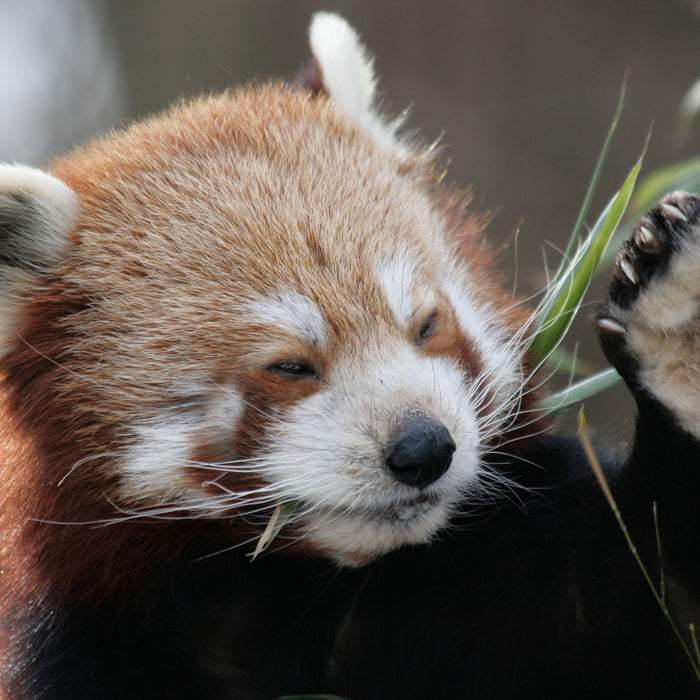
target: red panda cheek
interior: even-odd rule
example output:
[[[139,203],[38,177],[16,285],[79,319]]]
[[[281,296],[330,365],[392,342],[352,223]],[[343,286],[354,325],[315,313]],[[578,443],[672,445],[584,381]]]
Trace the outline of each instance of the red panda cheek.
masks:
[[[279,376],[269,371],[254,371],[238,383],[244,407],[245,407],[233,439],[233,447],[240,456],[247,457],[258,452],[270,428],[292,407],[318,391],[321,386],[320,382],[311,378],[299,378]]]
[[[481,348],[476,340],[462,330],[452,306],[443,304],[440,308],[436,320],[436,329],[422,345],[422,351],[431,356],[448,358],[457,361],[463,374],[465,383],[470,383],[477,380],[485,371],[485,363]],[[487,386],[484,390],[483,400],[479,402],[477,409],[480,416],[486,417],[495,405],[495,398],[491,389]]]
[[[466,337],[463,333],[459,332],[457,336],[457,341],[456,345],[457,353],[457,357],[466,374],[471,378],[476,378],[481,374],[483,367],[481,356],[475,344],[470,338]]]
[[[478,377],[483,368],[482,359],[476,343],[461,330],[455,313],[451,306],[442,305],[435,320],[436,326],[435,330],[422,345],[424,352],[430,355],[456,359],[468,378]]]

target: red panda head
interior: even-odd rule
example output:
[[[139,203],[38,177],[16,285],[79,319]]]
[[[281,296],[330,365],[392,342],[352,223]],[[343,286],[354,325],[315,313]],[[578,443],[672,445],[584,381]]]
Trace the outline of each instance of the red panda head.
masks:
[[[194,100],[106,138],[54,164],[50,175],[8,165],[0,170],[0,286],[5,292],[0,306],[6,415],[31,444],[32,478],[23,513],[41,522],[73,523],[73,531],[100,523],[107,543],[113,528],[155,519],[209,523],[225,539],[249,552],[277,505],[294,504],[278,542],[324,555],[342,563],[360,564],[401,545],[426,541],[447,524],[455,505],[483,488],[485,453],[518,422],[522,396],[524,318],[498,288],[480,234],[480,219],[462,215],[463,201],[439,188],[429,153],[397,137],[397,126],[375,111],[372,66],[352,29],[336,16],[321,13],[311,25],[311,43],[325,90],[320,96],[275,84]]]

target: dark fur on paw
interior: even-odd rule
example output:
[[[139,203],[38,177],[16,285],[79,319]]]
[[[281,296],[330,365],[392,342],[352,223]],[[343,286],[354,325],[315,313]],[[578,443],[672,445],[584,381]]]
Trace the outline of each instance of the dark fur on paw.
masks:
[[[700,199],[694,195],[684,192],[675,192],[664,197],[659,204],[636,222],[632,235],[624,244],[615,259],[615,275],[609,290],[610,299],[621,308],[627,309],[634,303],[641,289],[648,285],[654,277],[664,274],[673,255],[682,250],[684,240],[691,236],[694,228],[700,219]]]
[[[595,309],[594,320],[603,350],[634,392],[641,391],[655,398],[695,431],[700,431],[700,279],[700,198],[686,192],[675,192],[664,197],[658,205],[638,220],[631,235],[616,257],[614,277],[609,288],[608,301]]]

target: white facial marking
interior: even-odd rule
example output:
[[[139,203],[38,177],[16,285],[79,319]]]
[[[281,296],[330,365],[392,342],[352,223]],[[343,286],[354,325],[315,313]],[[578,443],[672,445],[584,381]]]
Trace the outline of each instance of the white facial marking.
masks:
[[[416,314],[421,315],[429,313],[433,310],[437,300],[435,291],[422,285],[416,278],[413,265],[405,254],[399,254],[379,265],[377,271],[379,282],[385,298],[398,324],[402,329],[407,330],[415,318]]]
[[[189,417],[167,417],[159,421],[133,426],[132,430],[135,440],[134,445],[127,451],[120,475],[124,493],[138,501],[154,500],[158,502],[165,502],[173,499],[179,502],[182,496],[181,474],[191,454],[196,430],[196,421]]]
[[[291,290],[285,290],[260,299],[253,300],[248,304],[247,309],[254,319],[279,328],[288,333],[300,338],[310,345],[322,345],[327,337],[327,325],[319,308],[310,298]]]
[[[239,392],[233,387],[229,385],[216,388],[214,397],[210,399],[198,422],[198,429],[215,434],[219,434],[229,437],[236,429],[245,409],[245,404]]]
[[[414,310],[413,306],[412,293],[414,277],[414,268],[405,255],[398,255],[392,259],[381,264],[378,269],[378,276],[384,296],[396,320],[402,328],[407,329],[410,324]]]
[[[236,389],[232,387],[215,387],[209,386],[189,395],[197,397],[190,408],[181,407],[176,411],[166,412],[161,416],[131,426],[131,440],[121,465],[120,474],[122,493],[129,500],[138,504],[188,506],[212,515],[221,510],[218,501],[209,501],[196,482],[184,478],[186,467],[197,467],[192,461],[193,449],[204,440],[211,443],[228,441],[235,432],[245,409],[244,403]],[[202,482],[212,475],[206,471],[202,471]]]
[[[502,403],[504,417],[517,407],[519,391],[523,384],[522,365],[524,350],[523,337],[514,336],[498,323],[498,315],[486,302],[477,300],[466,283],[467,273],[455,267],[446,277],[443,283],[443,288],[448,297],[455,312],[462,331],[475,345],[483,364],[482,380],[494,393],[496,399]]]

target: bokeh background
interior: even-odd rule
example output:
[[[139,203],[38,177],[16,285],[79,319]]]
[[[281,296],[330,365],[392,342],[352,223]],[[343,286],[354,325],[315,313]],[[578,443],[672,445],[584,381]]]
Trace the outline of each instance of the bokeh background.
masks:
[[[49,157],[125,121],[162,108],[178,98],[253,80],[292,77],[308,58],[306,28],[314,10],[339,11],[356,27],[375,57],[385,109],[397,113],[410,106],[407,126],[428,142],[440,137],[454,182],[472,186],[479,202],[497,212],[490,231],[496,242],[507,244],[502,263],[522,294],[531,295],[545,284],[545,259],[553,268],[558,261],[557,250],[568,237],[617,102],[624,76],[628,76],[626,104],[593,210],[597,214],[640,154],[647,132],[654,127],[643,173],[700,152],[700,126],[682,134],[676,126],[679,101],[700,76],[700,3],[695,0],[431,0],[0,0],[0,95],[0,160],[45,164]],[[623,389],[615,389],[586,404],[589,420],[602,428],[629,433],[631,407]],[[572,330],[584,356],[602,368],[604,363],[585,321]],[[590,293],[591,302],[603,296],[604,284],[600,281]]]

